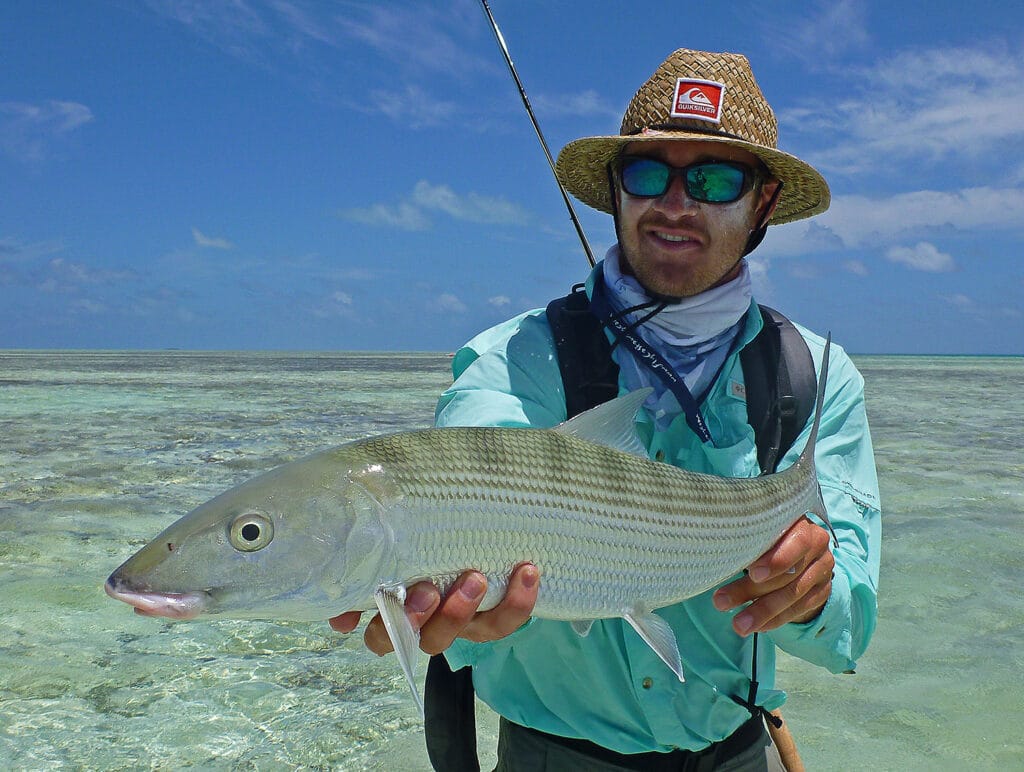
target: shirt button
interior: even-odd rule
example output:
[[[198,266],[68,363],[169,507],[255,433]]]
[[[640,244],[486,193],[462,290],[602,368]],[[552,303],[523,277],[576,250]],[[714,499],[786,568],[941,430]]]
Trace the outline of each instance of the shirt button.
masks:
[[[664,450],[660,449],[655,452],[655,460],[660,462],[665,460],[665,454]]]
[[[653,679],[649,677],[645,677],[642,682],[643,689],[648,690],[652,688],[653,684]]]

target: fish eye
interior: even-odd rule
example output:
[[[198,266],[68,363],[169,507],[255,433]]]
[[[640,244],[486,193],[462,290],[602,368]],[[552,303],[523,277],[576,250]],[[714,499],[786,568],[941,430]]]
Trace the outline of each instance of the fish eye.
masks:
[[[245,552],[252,552],[260,550],[269,545],[273,538],[274,530],[272,521],[263,515],[256,513],[246,513],[235,518],[230,527],[229,536],[231,544],[235,549]]]

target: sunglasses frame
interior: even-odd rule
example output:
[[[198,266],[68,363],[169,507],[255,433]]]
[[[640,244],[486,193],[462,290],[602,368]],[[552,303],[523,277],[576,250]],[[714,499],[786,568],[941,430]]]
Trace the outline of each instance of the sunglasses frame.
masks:
[[[630,154],[618,157],[613,164],[616,178],[623,191],[628,195],[635,198],[651,199],[663,197],[671,187],[673,178],[678,177],[682,180],[687,196],[696,202],[711,204],[730,204],[740,200],[763,178],[761,172],[747,164],[737,161],[718,159],[705,159],[680,167],[673,166],[656,157]],[[743,181],[738,195],[734,198],[724,201],[715,201],[695,196],[690,187],[686,174],[694,168],[703,166],[725,166],[741,171],[743,175]],[[631,161],[645,161],[660,164],[669,170],[665,188],[660,193],[648,195],[635,194],[626,189],[623,180],[623,167]]]

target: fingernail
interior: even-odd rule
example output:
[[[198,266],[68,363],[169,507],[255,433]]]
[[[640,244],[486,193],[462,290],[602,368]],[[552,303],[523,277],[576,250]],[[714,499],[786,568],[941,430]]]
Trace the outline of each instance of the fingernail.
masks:
[[[539,570],[532,566],[523,570],[521,577],[521,581],[524,588],[528,590],[532,589],[537,583],[539,579]]]
[[[770,574],[769,568],[763,566],[759,566],[751,569],[749,573],[750,578],[755,582],[762,582],[768,578]]]
[[[479,574],[471,574],[465,578],[459,588],[459,592],[468,600],[475,601],[486,592],[486,582]]]
[[[428,611],[434,602],[434,596],[432,592],[425,588],[417,588],[410,591],[406,603],[407,607],[414,612],[421,613]]]
[[[721,590],[714,593],[713,598],[713,604],[717,610],[724,611],[732,607],[730,595],[726,592]]]
[[[738,614],[734,619],[734,628],[742,635],[746,635],[750,630],[753,624],[753,620],[752,615],[746,612]]]

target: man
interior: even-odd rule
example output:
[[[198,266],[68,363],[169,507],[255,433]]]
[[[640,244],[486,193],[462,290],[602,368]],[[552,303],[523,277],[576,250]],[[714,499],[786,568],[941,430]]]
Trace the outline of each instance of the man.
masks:
[[[833,345],[816,457],[819,480],[837,542],[821,524],[803,517],[743,573],[712,591],[659,611],[677,634],[687,680],[680,683],[623,620],[602,620],[583,638],[566,623],[529,618],[542,578],[532,564],[517,567],[501,605],[476,614],[487,582],[476,572],[464,573],[443,599],[428,583],[411,588],[406,608],[427,652],[444,652],[454,669],[471,665],[476,693],[502,716],[498,769],[622,768],[781,769],[758,711],[778,708],[785,696],[774,688],[774,646],[835,672],[852,670],[875,629],[880,529],[877,483],[859,373],[839,347]],[[562,149],[556,166],[560,181],[580,200],[614,216],[618,241],[592,273],[585,286],[596,316],[619,321],[612,356],[619,367],[619,392],[653,386],[637,427],[653,458],[696,471],[738,478],[760,473],[753,431],[747,420],[740,352],[763,326],[743,257],[758,245],[768,225],[813,216],[829,207],[829,188],[812,166],[776,149],[776,121],[743,56],[680,50],[673,53],[633,97],[618,136],[581,138]],[[474,337],[454,358],[455,382],[439,399],[437,425],[553,426],[566,418],[565,396],[550,325],[543,311],[532,311]],[[659,377],[630,346],[623,328],[638,334],[686,383],[682,390]],[[391,649],[379,618],[366,628],[366,644],[380,654]],[[798,328],[819,368],[824,340]],[[807,426],[780,465],[792,464],[807,440]],[[348,613],[331,621],[337,630],[352,630],[358,615]]]

